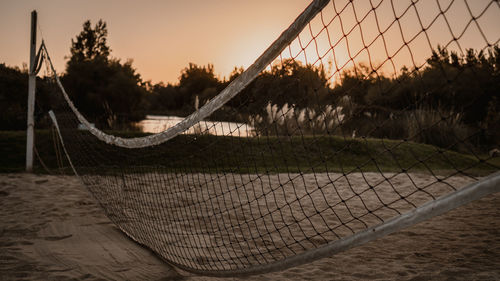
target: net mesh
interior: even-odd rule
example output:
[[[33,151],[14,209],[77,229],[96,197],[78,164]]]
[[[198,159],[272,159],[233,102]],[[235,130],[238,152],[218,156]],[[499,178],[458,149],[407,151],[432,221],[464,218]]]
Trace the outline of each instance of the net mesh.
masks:
[[[167,261],[184,269],[209,274],[240,271],[282,261],[349,237],[421,206],[498,170],[500,162],[490,150],[498,145],[500,57],[498,19],[500,15],[500,3],[496,1],[335,1],[327,3],[290,44],[246,87],[227,103],[181,134],[159,145],[132,149],[120,147],[100,141],[88,130],[84,130],[58,88],[54,92],[54,110],[61,139],[57,151],[65,150],[75,170],[97,199],[110,219],[131,238],[151,249]],[[169,123],[160,120],[156,128],[166,129]],[[116,133],[122,137],[131,137],[126,133]]]

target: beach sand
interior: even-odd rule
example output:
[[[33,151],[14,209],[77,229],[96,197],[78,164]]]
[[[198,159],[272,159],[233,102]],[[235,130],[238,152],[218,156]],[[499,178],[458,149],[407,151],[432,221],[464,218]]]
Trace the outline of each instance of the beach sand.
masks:
[[[101,207],[77,177],[24,174],[0,174],[0,280],[223,280],[218,278],[198,276],[178,270],[159,259],[155,254],[134,242],[122,233],[105,215]],[[500,194],[495,194],[454,210],[446,214],[334,256],[283,271],[240,278],[224,278],[224,280],[424,280],[500,280]]]

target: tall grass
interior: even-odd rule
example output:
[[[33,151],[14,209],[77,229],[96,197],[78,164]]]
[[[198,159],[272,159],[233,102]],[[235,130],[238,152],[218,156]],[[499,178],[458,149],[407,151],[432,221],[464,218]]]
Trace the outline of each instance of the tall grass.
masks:
[[[336,105],[328,105],[311,108],[299,108],[285,104],[281,107],[275,104],[268,103],[262,114],[250,115],[246,123],[252,126],[258,135],[313,135],[324,134],[348,137],[363,137],[393,139],[406,139],[412,141],[460,151],[466,151],[466,146],[470,146],[469,140],[474,133],[474,129],[464,124],[461,113],[425,106],[410,110],[400,111],[392,111],[388,109],[377,107],[360,106],[350,102],[349,98],[344,98]]]
[[[455,150],[462,150],[464,143],[472,134],[472,130],[465,125],[462,121],[461,114],[442,110],[437,110],[430,108],[420,108],[407,113],[406,119],[407,135],[408,138],[416,142],[430,144],[441,147],[455,146]]]
[[[327,105],[322,107],[312,108],[296,108],[285,103],[282,107],[268,103],[262,116],[258,114],[249,116],[247,121],[255,130],[260,135],[294,135],[305,134],[303,135],[319,134],[326,132],[333,134],[338,131],[345,117],[340,106],[335,107],[331,105]]]

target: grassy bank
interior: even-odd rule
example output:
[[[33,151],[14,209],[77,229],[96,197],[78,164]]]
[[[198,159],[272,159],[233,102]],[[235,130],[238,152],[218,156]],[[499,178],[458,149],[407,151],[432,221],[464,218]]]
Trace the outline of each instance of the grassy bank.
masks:
[[[344,139],[336,136],[320,137],[272,137],[250,138],[217,137],[209,135],[199,136],[182,135],[175,138],[166,144],[137,152],[125,149],[107,150],[108,154],[136,155],[114,163],[97,162],[89,167],[93,169],[100,166],[104,168],[113,165],[121,169],[131,165],[145,167],[163,167],[165,171],[202,172],[214,173],[225,172],[245,173],[266,172],[270,173],[287,172],[317,172],[332,171],[336,172],[369,171],[399,172],[403,170],[411,172],[429,172],[460,171],[477,175],[485,175],[498,170],[500,166],[500,158],[479,157],[440,149],[430,145],[390,140],[372,139]],[[0,132],[0,172],[23,172],[25,165],[25,132],[19,131]],[[36,131],[36,147],[41,159],[51,171],[57,170],[59,163],[51,131]],[[39,160],[35,158],[35,172],[46,172]],[[122,136],[135,137],[145,135],[140,133],[114,133]],[[71,152],[72,143],[68,139],[67,146]],[[81,148],[76,144],[72,146],[76,151]]]

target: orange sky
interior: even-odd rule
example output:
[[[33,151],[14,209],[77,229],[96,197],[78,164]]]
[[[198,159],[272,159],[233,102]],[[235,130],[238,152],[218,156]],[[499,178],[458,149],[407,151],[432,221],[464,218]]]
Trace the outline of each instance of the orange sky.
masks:
[[[1,0],[0,8],[0,62],[19,66],[29,58],[29,23],[31,10],[37,9],[40,28],[57,69],[61,72],[65,67],[65,56],[69,56],[70,42],[82,29],[83,22],[89,18],[94,24],[100,17],[107,22],[109,33],[108,37],[113,56],[125,60],[131,57],[138,71],[146,80],[176,82],[180,74],[180,70],[192,62],[199,64],[213,63],[218,74],[226,77],[235,66],[248,66],[293,20],[308,4],[309,0],[299,0],[205,1],[127,1],[93,0],[80,1],[50,0],[45,1],[33,0]]]
[[[60,0],[3,0],[0,5],[0,61],[12,66],[18,66],[28,61],[29,45],[30,12],[34,9],[38,10],[39,28],[38,38],[44,37],[58,72],[64,71],[71,41],[82,29],[83,22],[89,18],[94,24],[100,18],[108,23],[108,38],[112,56],[125,60],[130,58],[134,60],[134,66],[145,80],[170,82],[176,83],[181,71],[190,62],[202,65],[213,62],[217,74],[221,77],[227,76],[235,66],[248,67],[298,15],[309,4],[309,0],[220,0],[174,1],[152,0],[139,1],[97,0],[76,1]],[[481,11],[486,10],[478,22],[487,42],[474,23],[468,24],[471,17],[464,0],[420,0],[415,7],[425,27],[439,12],[439,4],[447,17],[439,16],[428,33],[431,45],[444,44],[452,40],[451,31],[458,35],[465,29],[458,43],[454,42],[449,46],[456,50],[472,47],[482,48],[488,43],[497,43],[500,36],[500,6],[494,2],[491,6],[489,0],[467,0],[473,15],[477,16]],[[336,62],[339,67],[349,60],[349,50],[352,56],[362,50],[355,59],[356,63],[368,61],[368,50],[372,61],[382,63],[387,56],[381,37],[373,42],[369,49],[364,49],[360,39],[361,30],[366,41],[371,41],[378,34],[374,13],[369,13],[359,28],[354,28],[348,37],[349,47],[342,35],[341,18],[345,33],[356,24],[354,13],[359,17],[366,15],[370,8],[370,0],[360,0],[348,5],[346,0],[335,0],[335,7],[329,5],[323,14],[325,20],[335,19],[329,26],[331,39],[335,44]],[[389,46],[387,52],[392,56],[403,43],[398,24],[389,27],[395,14],[402,14],[411,1],[407,0],[387,1],[378,6],[379,0],[371,0],[372,5],[377,6],[377,18],[382,29],[388,28],[385,33],[385,39]],[[409,51],[418,63],[424,60],[430,53],[429,43],[425,34],[421,34],[395,56],[393,61],[397,70],[403,65],[413,64]],[[410,9],[401,22],[406,41],[420,30],[414,9]],[[330,51],[322,62],[332,61],[332,53],[324,31],[317,40],[320,53]],[[311,46],[305,51],[309,58],[316,56],[316,49]],[[313,32],[319,31],[322,25],[318,19],[312,23]],[[344,8],[341,17],[334,19],[335,9]],[[388,61],[384,66],[385,71],[391,72],[392,64]],[[306,31],[301,38],[306,42],[310,37]],[[452,31],[448,30],[446,20],[451,24]],[[294,52],[298,46],[296,41],[292,46]]]

